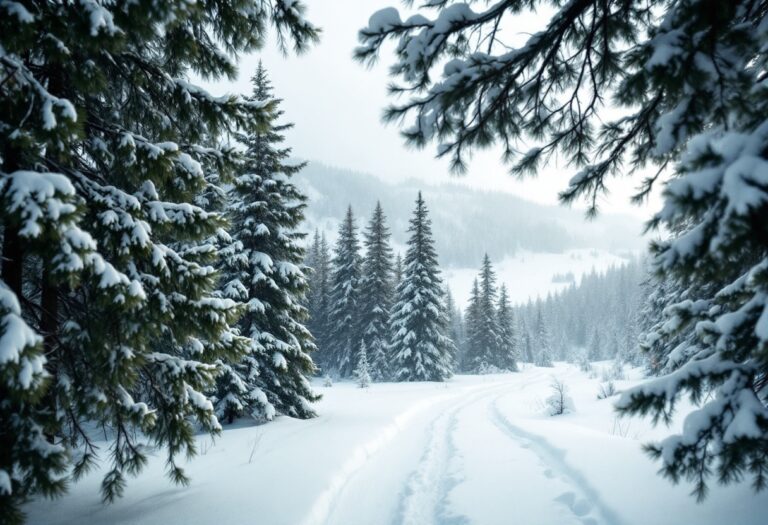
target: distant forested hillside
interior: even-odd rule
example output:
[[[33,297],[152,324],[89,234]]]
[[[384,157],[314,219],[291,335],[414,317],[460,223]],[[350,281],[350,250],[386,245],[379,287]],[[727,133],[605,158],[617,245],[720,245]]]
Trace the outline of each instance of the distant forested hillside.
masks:
[[[492,260],[499,260],[521,249],[539,252],[556,252],[576,248],[598,248],[616,251],[640,249],[644,244],[640,236],[643,227],[639,220],[627,216],[603,215],[592,221],[585,221],[582,211],[538,204],[507,193],[476,190],[448,182],[440,185],[430,185],[414,180],[391,183],[373,176],[311,162],[295,177],[298,184],[310,198],[307,214],[307,229],[321,228],[331,238],[335,237],[339,219],[343,216],[347,206],[351,203],[360,227],[366,223],[377,201],[381,201],[391,226],[396,250],[404,244],[408,218],[418,190],[422,190],[432,218],[438,253],[442,264],[456,267],[477,266],[480,254],[488,253]]]

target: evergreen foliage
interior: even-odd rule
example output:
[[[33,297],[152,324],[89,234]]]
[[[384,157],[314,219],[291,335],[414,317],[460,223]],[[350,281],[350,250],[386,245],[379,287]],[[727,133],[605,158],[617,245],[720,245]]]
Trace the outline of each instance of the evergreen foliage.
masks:
[[[329,320],[331,275],[331,257],[325,235],[316,230],[313,237],[313,241],[308,250],[305,265],[311,269],[309,277],[309,288],[306,302],[309,315],[307,327],[315,339],[317,349],[316,356],[321,356],[327,345]]]
[[[468,4],[447,0],[422,4],[428,16],[401,17],[395,8],[372,15],[369,26],[361,31],[357,59],[373,61],[387,38],[397,39],[397,62],[390,70],[404,82],[391,91],[410,94],[410,98],[386,111],[388,120],[414,119],[404,135],[417,146],[439,139],[439,156],[450,156],[454,170],[464,170],[464,158],[477,148],[499,143],[514,173],[535,173],[540,165],[559,153],[579,169],[561,196],[566,203],[585,195],[594,214],[599,196],[607,190],[607,177],[653,166],[635,199],[642,201],[662,175],[669,174],[662,209],[649,224],[673,234],[652,246],[654,272],[678,285],[678,301],[664,309],[667,325],[686,332],[683,342],[673,349],[660,341],[664,352],[675,352],[676,368],[653,382],[623,394],[618,406],[623,413],[652,415],[657,420],[667,420],[681,396],[688,395],[701,407],[690,415],[683,432],[648,448],[671,481],[692,480],[697,498],[704,498],[711,476],[726,484],[748,478],[756,491],[768,487],[768,379],[768,237],[765,230],[768,196],[765,165],[768,158],[768,98],[764,81],[768,44],[768,11],[764,2],[691,0],[645,3],[586,1],[558,3],[546,27],[512,49],[502,38],[514,17],[546,3],[538,0],[523,3],[513,0],[482,4],[476,13]],[[620,108],[617,118],[603,118],[604,101],[610,99]],[[534,145],[520,156],[516,150],[526,138]],[[680,335],[659,333],[664,339]]]
[[[266,70],[260,62],[252,79],[253,92],[248,101],[254,105],[270,105],[273,109],[263,130],[239,135],[238,139],[247,148],[234,180],[229,203],[234,244],[227,248],[222,270],[224,281],[224,296],[247,306],[239,323],[240,331],[250,339],[250,350],[239,362],[225,365],[225,370],[218,382],[215,405],[218,415],[230,421],[246,413],[259,420],[270,420],[276,412],[304,419],[316,415],[309,404],[319,398],[312,390],[307,379],[315,370],[310,354],[315,348],[311,335],[303,323],[308,315],[303,303],[307,287],[303,264],[305,252],[300,243],[304,236],[297,231],[304,217],[305,198],[289,179],[304,166],[285,164],[291,149],[279,147],[284,140],[283,132],[293,125],[277,123],[282,114],[278,107],[280,101],[274,98]]]
[[[478,278],[474,278],[468,303],[466,308],[465,319],[465,348],[462,354],[461,371],[471,371],[476,364],[475,358],[478,352],[481,348],[481,343],[482,335],[479,331],[481,326],[481,295]]]
[[[500,288],[497,312],[497,323],[499,331],[499,367],[504,370],[513,371],[517,371],[518,351],[518,341],[516,336],[514,314],[509,299],[506,285],[502,284]]]
[[[393,288],[396,289],[402,281],[403,277],[403,263],[402,258],[400,253],[397,253],[393,270]]]
[[[649,290],[640,286],[645,278],[647,265],[642,261],[632,259],[622,266],[609,268],[603,273],[592,272],[582,276],[578,284],[574,283],[560,292],[549,296],[544,300],[530,303],[514,309],[516,317],[529,326],[535,326],[539,307],[544,312],[543,318],[552,343],[553,358],[576,362],[583,354],[591,361],[618,358],[624,362],[640,365],[646,360],[641,350],[638,341],[642,322],[650,320],[641,313]]]
[[[452,375],[453,343],[447,335],[448,321],[443,301],[442,283],[431,233],[431,226],[425,202],[419,192],[409,230],[411,235],[404,261],[403,278],[396,289],[396,302],[392,309],[391,328],[391,348],[394,364],[394,378],[399,381],[443,381]]]
[[[474,373],[504,368],[508,363],[503,355],[502,344],[496,309],[497,298],[496,279],[489,256],[485,254],[479,276],[477,295],[476,296],[474,288],[469,307],[472,311],[471,320],[468,315],[468,323],[472,323],[468,330],[469,337],[463,370]]]
[[[446,285],[445,292],[445,304],[449,325],[449,335],[454,343],[456,354],[454,359],[454,363],[462,363],[465,349],[465,328],[463,316],[461,309],[456,305],[450,288]]]
[[[390,376],[390,361],[387,349],[389,334],[389,321],[394,292],[393,287],[393,276],[394,268],[393,253],[390,243],[390,234],[381,205],[378,202],[364,236],[366,252],[362,265],[362,276],[360,282],[360,310],[363,342],[370,352],[372,358],[370,370],[372,379],[376,381],[387,380]]]
[[[541,305],[538,306],[536,317],[534,343],[535,347],[534,352],[534,365],[542,367],[553,367],[552,349],[552,343],[548,329],[542,313]]]
[[[360,388],[369,388],[371,381],[371,377],[369,371],[369,367],[365,342],[363,341],[360,345],[357,360],[357,364],[354,372],[355,380]]]
[[[149,442],[167,453],[167,473],[174,483],[188,481],[176,458],[195,454],[195,431],[218,432],[220,427],[210,401],[203,395],[213,384],[219,362],[239,359],[249,344],[230,327],[242,309],[232,300],[216,297],[215,246],[208,241],[226,224],[221,215],[197,203],[215,179],[224,184],[240,164],[240,154],[217,141],[223,134],[239,129],[246,133],[262,130],[274,108],[235,97],[213,97],[187,80],[192,73],[213,80],[236,75],[231,56],[259,48],[270,23],[282,42],[291,42],[298,51],[317,39],[318,31],[302,18],[303,4],[293,1],[190,3],[162,1],[86,3],[0,2],[0,220],[2,227],[2,284],[0,290],[0,510],[4,522],[21,522],[20,504],[33,494],[56,495],[64,490],[67,468],[76,479],[93,467],[98,451],[86,429],[102,428],[113,437],[102,487],[103,499],[110,501],[122,494],[128,474],[136,474],[146,463]]]
[[[360,308],[361,306],[360,293],[361,269],[362,261],[354,216],[350,205],[340,228],[333,263],[329,318],[330,331],[328,335],[322,363],[325,368],[341,377],[351,377],[357,360],[356,356],[362,336]]]

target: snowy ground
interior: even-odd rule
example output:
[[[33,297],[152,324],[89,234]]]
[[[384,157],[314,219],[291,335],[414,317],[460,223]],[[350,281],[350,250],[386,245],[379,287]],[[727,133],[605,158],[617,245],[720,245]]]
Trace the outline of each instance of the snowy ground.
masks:
[[[603,250],[576,249],[557,253],[543,253],[524,251],[500,261],[493,261],[499,284],[506,283],[512,304],[526,303],[529,299],[534,300],[538,297],[545,298],[550,293],[555,293],[568,287],[571,283],[553,282],[553,276],[570,272],[574,274],[576,284],[578,284],[582,276],[593,271],[603,272],[612,266],[617,267],[627,263],[627,259],[621,256],[629,253],[618,254]],[[469,299],[473,280],[477,277],[479,270],[479,261],[477,268],[443,268],[443,276],[450,286],[457,304],[464,307]]]
[[[111,506],[102,506],[98,493],[100,473],[91,474],[61,500],[32,502],[27,508],[31,524],[258,524],[262,525],[391,524],[649,525],[765,525],[768,494],[754,496],[748,486],[715,487],[705,503],[698,505],[687,494],[691,487],[671,485],[654,474],[657,467],[640,452],[640,443],[662,436],[666,431],[637,420],[615,420],[610,400],[596,401],[599,379],[591,379],[571,365],[560,364],[554,369],[529,368],[518,374],[456,377],[448,383],[376,384],[364,391],[349,383],[317,388],[325,395],[318,407],[321,416],[308,422],[282,418],[265,426],[230,428],[212,445],[209,438],[199,437],[203,454],[187,466],[193,481],[188,488],[169,485],[163,475],[163,457],[156,457],[140,476],[130,481],[124,497]],[[553,374],[567,383],[576,412],[558,417],[543,416],[542,407]],[[621,389],[636,381],[616,382]]]

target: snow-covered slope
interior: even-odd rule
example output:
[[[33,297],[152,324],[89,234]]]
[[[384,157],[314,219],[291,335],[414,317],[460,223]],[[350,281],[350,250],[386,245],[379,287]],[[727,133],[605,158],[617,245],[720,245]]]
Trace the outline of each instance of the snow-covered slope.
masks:
[[[557,281],[553,278],[558,275],[562,276],[569,273],[573,274],[573,281],[577,284],[582,276],[593,271],[601,272],[613,266],[621,266],[627,262],[628,252],[617,253],[594,249],[566,250],[562,253],[540,253],[525,251],[493,263],[497,275],[499,284],[506,283],[512,303],[524,303],[529,299],[534,300],[538,297],[545,298],[547,294],[557,292],[570,285],[570,282]],[[464,308],[468,301],[473,281],[479,272],[479,263],[477,268],[443,268],[443,276],[450,286],[457,304]]]
[[[163,456],[153,458],[146,470],[128,485],[124,498],[107,507],[99,502],[98,487],[102,472],[91,473],[64,498],[54,502],[36,501],[27,506],[31,524],[175,524],[346,525],[409,524],[642,525],[721,524],[763,525],[768,507],[768,494],[754,495],[747,486],[714,487],[708,499],[698,506],[687,494],[690,486],[673,486],[656,475],[657,466],[642,454],[640,444],[665,434],[639,420],[616,420],[609,400],[595,400],[599,383],[571,366],[560,364],[554,369],[529,368],[518,374],[457,377],[446,383],[376,384],[364,391],[349,383],[319,388],[325,397],[318,407],[320,417],[306,422],[283,417],[265,426],[227,428],[215,444],[207,437],[199,437],[202,454],[187,466],[193,481],[188,488],[170,486],[163,475]],[[575,407],[575,412],[552,418],[541,413],[553,373],[568,385]],[[637,381],[616,382],[620,389]]]
[[[594,249],[617,252],[643,249],[646,243],[642,236],[642,221],[628,216],[602,214],[593,220],[586,220],[582,211],[559,206],[545,206],[505,192],[482,191],[451,183],[447,175],[445,184],[431,185],[414,179],[391,183],[370,175],[325,166],[312,162],[296,176],[296,181],[309,197],[305,227],[309,232],[319,227],[331,240],[335,239],[339,224],[350,204],[361,228],[367,223],[377,201],[381,203],[393,236],[395,251],[404,252],[408,223],[412,213],[417,192],[422,191],[430,214],[440,263],[444,267],[478,267],[486,251],[494,262],[524,251],[555,254],[574,249]]]

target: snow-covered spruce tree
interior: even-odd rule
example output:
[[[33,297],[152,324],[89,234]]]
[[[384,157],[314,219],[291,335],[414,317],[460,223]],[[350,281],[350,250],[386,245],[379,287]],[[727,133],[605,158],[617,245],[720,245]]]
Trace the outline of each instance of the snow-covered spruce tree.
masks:
[[[586,354],[588,361],[592,362],[594,361],[598,361],[604,358],[603,346],[604,347],[602,332],[600,328],[595,327],[592,332],[587,344]]]
[[[390,377],[390,359],[388,349],[390,311],[393,299],[393,252],[390,245],[390,232],[381,206],[378,202],[364,236],[364,244],[366,251],[362,266],[362,274],[360,282],[360,292],[362,339],[369,350],[370,360],[370,376],[375,381],[384,381]]]
[[[354,373],[355,380],[360,388],[367,388],[370,386],[371,380],[370,370],[365,343],[366,342],[362,341],[357,356],[357,364]]]
[[[480,316],[481,294],[478,279],[474,278],[470,293],[470,295],[466,310],[465,321],[465,346],[460,365],[462,372],[471,372],[475,370],[476,363],[474,357],[482,336],[479,332],[481,328],[480,321]]]
[[[236,68],[228,55],[260,47],[268,22],[302,48],[317,37],[317,31],[301,18],[302,4],[277,0],[269,2],[228,2],[193,4],[163,1],[148,3],[91,3],[0,2],[0,218],[3,235],[4,320],[0,340],[15,339],[20,345],[3,352],[0,368],[2,405],[0,475],[5,480],[0,498],[0,515],[19,521],[18,504],[35,492],[49,493],[63,487],[59,477],[63,449],[70,449],[75,478],[92,467],[97,450],[85,428],[101,425],[113,437],[102,492],[107,501],[122,494],[126,473],[136,473],[146,462],[146,440],[167,451],[169,476],[178,483],[187,480],[174,458],[193,453],[195,424],[212,433],[220,429],[211,404],[202,393],[211,385],[218,360],[238,357],[246,341],[232,333],[229,325],[237,315],[236,303],[214,297],[214,248],[204,242],[223,222],[219,216],[191,203],[206,187],[206,170],[213,164],[225,178],[238,155],[215,145],[215,137],[235,128],[250,129],[262,126],[270,109],[233,97],[214,98],[187,80],[191,72],[213,79],[233,76]],[[41,335],[45,361],[34,352]],[[39,442],[42,431],[49,444]]]
[[[500,368],[504,370],[517,371],[518,350],[517,345],[517,340],[515,332],[515,325],[512,308],[510,303],[506,285],[502,284],[500,288],[497,311],[497,322],[500,342],[499,355]]]
[[[502,352],[496,307],[497,300],[496,277],[491,264],[489,256],[485,254],[479,276],[479,295],[473,299],[477,302],[473,307],[473,326],[470,332],[470,337],[464,363],[464,369],[469,372],[479,372],[491,369],[501,369],[507,364]]]
[[[362,261],[354,216],[350,205],[340,227],[333,262],[329,315],[329,330],[323,363],[326,369],[342,377],[351,377],[357,360],[356,356],[362,336],[361,330],[360,299],[360,286]]]
[[[402,280],[403,276],[403,263],[401,254],[397,253],[393,270],[393,288],[397,288]]]
[[[539,304],[536,315],[534,342],[534,365],[542,367],[553,367],[552,356],[552,345],[551,338],[546,321],[542,313],[541,305]]]
[[[461,363],[463,359],[464,339],[464,322],[461,309],[456,305],[450,288],[446,284],[445,293],[445,306],[448,317],[449,327],[449,335],[454,343],[456,354],[454,359],[454,363]]]
[[[464,155],[495,142],[501,145],[515,172],[531,172],[557,152],[580,169],[561,196],[565,202],[587,195],[592,213],[609,176],[653,165],[637,198],[642,199],[664,173],[673,176],[664,193],[664,205],[650,225],[675,234],[653,246],[655,270],[662,276],[680,281],[689,297],[668,308],[669,322],[685,330],[693,325],[696,338],[678,352],[685,357],[674,372],[623,395],[618,407],[625,414],[648,414],[667,420],[681,395],[689,394],[701,407],[690,415],[685,431],[649,448],[662,461],[662,472],[673,480],[693,480],[697,498],[706,496],[706,481],[714,475],[722,484],[749,479],[757,491],[768,486],[768,411],[766,404],[768,377],[768,240],[765,217],[768,210],[765,169],[768,147],[768,97],[764,81],[768,44],[768,10],[764,2],[688,0],[643,3],[586,1],[560,3],[548,24],[519,47],[511,49],[500,39],[521,9],[535,10],[543,1],[520,2],[511,0],[482,5],[482,12],[474,12],[468,4],[448,0],[423,4],[437,15],[402,18],[395,8],[379,11],[360,34],[359,60],[373,60],[386,37],[397,38],[397,64],[391,68],[406,84],[393,90],[414,95],[387,113],[393,121],[412,115],[415,123],[405,134],[417,145],[439,138],[439,155],[451,155],[454,169],[464,168]],[[626,111],[617,120],[601,119],[604,100],[611,100]],[[515,151],[524,137],[537,144],[521,157]],[[724,279],[728,284],[713,290],[704,285]]]
[[[454,354],[453,343],[447,335],[448,321],[443,302],[442,283],[426,205],[419,191],[414,213],[409,228],[410,236],[404,262],[403,278],[396,290],[396,301],[392,309],[391,328],[391,354],[393,358],[393,378],[398,381],[444,381],[452,375],[452,358]]]
[[[312,268],[309,278],[309,288],[306,302],[309,315],[307,326],[314,338],[317,350],[313,357],[316,357],[315,361],[319,364],[324,352],[327,342],[329,309],[330,301],[331,257],[325,235],[316,230],[307,258],[306,265]]]
[[[301,244],[304,234],[297,230],[304,218],[305,197],[291,181],[291,176],[302,168],[303,164],[292,165],[286,163],[291,150],[280,146],[284,141],[283,132],[293,125],[277,123],[283,113],[278,108],[280,100],[274,98],[266,70],[260,62],[252,79],[253,91],[248,100],[253,106],[272,106],[266,125],[260,130],[236,135],[238,139],[246,148],[243,161],[238,167],[230,197],[230,213],[235,255],[225,258],[222,270],[224,296],[246,305],[245,312],[239,322],[240,332],[251,340],[250,351],[238,362],[230,365],[218,383],[216,413],[230,420],[245,413],[263,421],[271,419],[276,412],[300,418],[314,417],[315,413],[310,404],[319,398],[312,390],[307,377],[316,371],[310,355],[315,348],[311,334],[303,324],[308,315],[303,303],[307,287],[303,263],[305,252]]]

